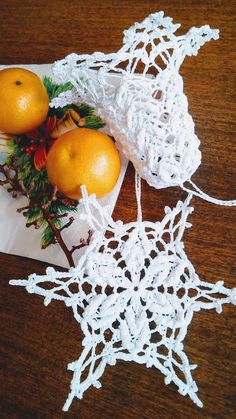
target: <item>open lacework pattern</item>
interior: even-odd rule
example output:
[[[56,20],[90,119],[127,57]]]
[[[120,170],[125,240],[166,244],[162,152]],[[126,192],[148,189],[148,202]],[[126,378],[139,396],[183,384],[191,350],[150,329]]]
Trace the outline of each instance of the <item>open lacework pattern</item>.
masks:
[[[75,319],[79,322],[84,335],[83,343],[84,349],[78,360],[69,364],[68,369],[73,371],[71,390],[63,410],[68,410],[74,397],[82,398],[84,392],[91,386],[100,387],[99,380],[107,365],[115,365],[117,360],[135,361],[148,367],[155,367],[163,373],[166,385],[174,381],[182,395],[188,395],[199,406],[203,406],[197,395],[197,386],[190,372],[196,366],[190,364],[184,350],[183,341],[194,312],[203,309],[215,308],[217,312],[221,312],[223,302],[236,304],[236,289],[230,290],[224,287],[223,280],[213,284],[201,280],[185,253],[182,239],[185,228],[190,227],[187,217],[193,209],[189,206],[191,193],[184,203],[179,201],[174,209],[165,208],[165,217],[159,222],[142,222],[140,179],[139,175],[156,188],[178,185],[182,186],[185,181],[191,181],[191,177],[201,162],[200,143],[194,132],[194,123],[188,112],[188,101],[183,92],[183,81],[178,71],[186,55],[196,55],[200,47],[207,41],[218,38],[218,30],[211,30],[208,25],[190,29],[186,35],[176,37],[175,32],[180,27],[161,12],[149,16],[141,23],[136,23],[124,33],[124,45],[117,53],[107,54],[96,52],[91,55],[71,55],[55,64],[54,73],[62,82],[71,81],[75,87],[72,92],[63,93],[53,101],[52,106],[63,106],[69,103],[83,101],[97,108],[97,112],[106,122],[111,132],[119,143],[125,155],[133,162],[136,169],[136,192],[138,207],[138,221],[126,224],[120,221],[115,222],[100,205],[93,195],[88,197],[84,187],[81,205],[85,207],[82,215],[94,232],[91,242],[75,268],[71,268],[68,272],[59,272],[49,267],[44,275],[31,274],[27,280],[12,280],[10,284],[24,286],[28,292],[42,295],[46,306],[53,300],[60,300],[73,310]],[[204,194],[192,183],[195,188],[194,194],[221,205],[235,205],[236,201],[221,201]]]
[[[63,301],[67,307],[72,307],[75,319],[79,322],[85,337],[82,343],[84,348],[80,358],[67,366],[72,372],[71,391],[63,409],[68,410],[74,397],[82,398],[84,392],[92,385],[98,388],[102,385],[98,382],[107,365],[115,365],[117,360],[135,361],[148,367],[155,367],[163,373],[166,385],[174,381],[182,395],[188,395],[200,408],[202,404],[197,395],[197,386],[190,373],[197,365],[191,365],[184,351],[183,341],[194,312],[203,309],[215,308],[217,312],[221,312],[223,303],[236,303],[236,289],[230,290],[224,287],[223,280],[213,284],[200,280],[185,253],[182,239],[185,228],[192,226],[186,221],[193,208],[189,206],[191,195],[183,202],[179,201],[173,210],[166,206],[164,218],[159,222],[141,222],[140,207],[138,221],[126,224],[120,221],[114,222],[100,206],[94,195],[88,197],[84,189],[81,204],[85,207],[81,216],[87,220],[94,234],[85,254],[75,268],[71,268],[67,273],[48,268],[45,275],[31,274],[27,280],[12,280],[10,284],[24,286],[28,292],[43,295],[45,305],[49,304],[53,299]]]
[[[201,156],[199,149],[200,142],[194,131],[194,123],[191,116],[188,112],[188,101],[183,92],[183,79],[179,73],[179,69],[186,55],[197,55],[199,48],[206,42],[212,39],[219,39],[219,30],[213,30],[207,25],[200,28],[193,27],[184,35],[178,36],[174,34],[181,25],[172,23],[172,18],[164,16],[163,11],[151,15],[140,23],[136,23],[129,29],[124,32],[124,43],[122,48],[115,53],[105,54],[101,52],[96,52],[90,55],[83,55],[71,54],[64,59],[55,63],[53,72],[60,82],[70,81],[75,87],[74,92],[64,93],[52,102],[52,106],[62,106],[73,101],[82,101],[96,107],[96,111],[105,121],[110,131],[120,145],[125,155],[134,165],[137,172],[152,186],[160,188],[176,185],[180,185],[189,180],[200,164]],[[118,83],[114,83],[117,75],[121,76]]]

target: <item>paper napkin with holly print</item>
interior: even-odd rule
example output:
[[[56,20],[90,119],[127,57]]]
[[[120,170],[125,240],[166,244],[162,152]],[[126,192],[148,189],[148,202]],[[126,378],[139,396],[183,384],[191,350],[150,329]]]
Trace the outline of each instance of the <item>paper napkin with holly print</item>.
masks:
[[[68,260],[58,244],[52,244],[47,247],[47,242],[50,242],[50,228],[34,228],[34,225],[26,226],[28,220],[18,210],[28,205],[28,198],[24,196],[20,196],[13,198],[6,188],[0,186],[0,251],[6,253],[18,255],[40,260],[63,267],[68,267]],[[71,208],[72,215],[74,220],[72,224],[61,233],[68,248],[78,245],[81,241],[87,239],[89,231],[86,221],[81,221],[79,218],[80,205],[76,208]],[[99,200],[102,206],[106,206],[110,214],[112,214],[123,180],[127,165],[127,160],[121,155],[122,165],[121,172],[117,183],[112,192]],[[29,144],[34,144],[29,147],[24,144],[19,144],[19,148],[25,155],[27,165],[27,155],[34,159],[34,163],[40,174],[40,166],[42,163],[44,145],[35,149],[35,145],[31,139],[27,139]],[[25,65],[19,66],[30,70],[39,75],[42,79],[47,77],[50,84],[50,78],[53,79],[51,63],[43,65]],[[74,262],[76,263],[85,250],[84,246],[73,253]],[[69,203],[60,201],[61,207],[56,210],[63,210],[62,206],[67,210]],[[50,130],[53,125],[53,120],[50,120],[44,130]],[[0,153],[0,165],[7,156]],[[101,129],[109,134],[105,127]],[[1,70],[7,66],[0,66]],[[40,182],[40,175],[36,180]]]

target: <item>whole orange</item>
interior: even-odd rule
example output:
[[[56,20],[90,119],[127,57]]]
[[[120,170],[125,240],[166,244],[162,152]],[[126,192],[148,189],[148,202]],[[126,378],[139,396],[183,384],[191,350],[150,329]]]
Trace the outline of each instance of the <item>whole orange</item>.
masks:
[[[46,118],[49,108],[49,100],[47,92],[40,78],[34,72],[21,68],[8,68],[0,71],[0,130],[7,133],[16,134],[21,134],[33,130],[42,124]]]
[[[103,196],[111,191],[114,187],[119,176],[121,165],[120,157],[115,145],[110,137],[99,131],[86,128],[76,128],[64,134],[58,138],[50,149],[47,158],[47,171],[50,182],[55,186],[57,186],[60,192],[73,199],[81,199],[81,193],[80,186],[85,184],[88,194],[96,193],[97,198]]]

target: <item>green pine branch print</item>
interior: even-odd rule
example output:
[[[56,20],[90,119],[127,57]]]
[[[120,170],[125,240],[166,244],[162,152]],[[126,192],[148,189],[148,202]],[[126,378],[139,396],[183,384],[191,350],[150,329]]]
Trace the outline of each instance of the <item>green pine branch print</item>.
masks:
[[[50,183],[47,175],[46,162],[47,154],[50,148],[58,137],[50,136],[63,122],[63,118],[67,117],[69,112],[71,117],[75,116],[75,125],[78,120],[78,128],[84,127],[97,130],[105,126],[104,122],[95,114],[95,110],[87,104],[73,104],[73,103],[61,108],[50,108],[45,122],[34,131],[12,136],[7,135],[6,147],[7,151],[5,159],[0,166],[0,184],[8,190],[14,198],[24,195],[28,200],[28,204],[23,208],[19,208],[17,211],[23,214],[26,219],[26,226],[42,230],[41,241],[41,247],[45,249],[52,244],[59,244],[65,254],[70,266],[74,266],[72,255],[75,249],[83,246],[86,240],[71,249],[68,248],[63,238],[62,231],[73,223],[73,214],[77,212],[78,201],[73,200],[63,195]],[[43,82],[48,94],[49,101],[57,97],[62,93],[73,89],[72,83],[57,84],[49,77],[44,77]],[[59,129],[57,134],[60,135]]]

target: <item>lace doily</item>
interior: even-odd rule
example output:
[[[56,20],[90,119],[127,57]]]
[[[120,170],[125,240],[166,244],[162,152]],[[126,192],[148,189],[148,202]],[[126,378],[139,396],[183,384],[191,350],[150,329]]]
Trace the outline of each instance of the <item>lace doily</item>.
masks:
[[[207,25],[198,28],[192,27],[186,35],[176,36],[175,32],[181,25],[173,23],[171,18],[165,17],[163,11],[149,16],[141,23],[136,23],[129,29],[124,32],[124,45],[118,52],[109,54],[97,52],[90,55],[81,55],[71,54],[64,59],[55,63],[53,70],[56,77],[62,82],[70,81],[76,89],[71,93],[63,94],[52,102],[52,106],[61,106],[73,100],[82,101],[96,107],[96,111],[106,122],[111,133],[120,144],[125,155],[134,165],[137,172],[152,186],[159,188],[180,185],[189,180],[200,164],[201,160],[201,154],[199,148],[200,143],[194,131],[194,123],[191,116],[188,112],[188,101],[183,91],[183,79],[179,73],[179,69],[186,55],[197,55],[199,48],[206,42],[219,37],[219,30],[213,30]],[[117,74],[122,76],[118,85],[114,83]]]
[[[88,197],[84,188],[81,203],[84,207],[84,215],[90,226],[95,232],[86,253],[80,260],[76,268],[72,268],[67,272],[58,272],[51,268],[47,269],[46,275],[31,274],[27,280],[11,280],[10,284],[24,286],[28,292],[44,296],[45,305],[49,304],[53,299],[63,301],[67,307],[71,307],[75,318],[80,324],[85,336],[83,342],[84,349],[79,359],[68,365],[68,369],[73,372],[71,391],[63,409],[68,410],[74,397],[82,398],[85,391],[92,385],[98,388],[102,385],[99,380],[107,365],[115,365],[118,359],[136,362],[151,367],[155,367],[165,375],[165,384],[175,383],[181,395],[188,395],[201,408],[202,404],[197,395],[197,386],[190,372],[197,366],[190,364],[184,350],[183,342],[189,324],[195,311],[214,308],[220,314],[223,302],[236,304],[236,289],[230,290],[224,287],[223,280],[213,284],[200,280],[185,253],[182,239],[185,228],[190,227],[187,218],[193,209],[189,205],[191,195],[183,202],[179,201],[174,209],[166,207],[164,218],[159,222],[141,222],[141,214],[139,180],[136,185],[138,200],[138,221],[126,224],[120,221],[114,222],[100,206],[94,195]]]
[[[91,55],[71,55],[55,64],[54,73],[62,82],[71,81],[75,87],[73,91],[63,94],[54,100],[51,106],[63,106],[69,103],[81,101],[96,107],[97,113],[103,118],[128,159],[132,161],[136,169],[136,192],[138,207],[137,221],[127,224],[120,221],[115,222],[100,205],[93,195],[88,197],[84,186],[81,203],[84,207],[83,217],[94,232],[91,242],[75,268],[71,268],[68,272],[59,272],[49,267],[45,275],[31,274],[27,280],[11,280],[10,284],[24,286],[28,292],[44,296],[46,306],[53,300],[60,300],[73,310],[75,319],[79,322],[84,335],[84,350],[78,359],[67,366],[73,373],[70,393],[63,409],[68,410],[74,397],[82,398],[85,391],[91,386],[100,387],[100,379],[107,365],[115,365],[118,359],[136,362],[151,367],[155,367],[163,373],[166,385],[174,381],[182,395],[188,395],[199,407],[203,406],[197,395],[197,386],[190,373],[196,366],[190,364],[184,350],[183,341],[194,312],[204,309],[215,309],[220,312],[224,303],[236,303],[236,289],[228,290],[222,281],[212,284],[201,280],[186,255],[182,239],[185,228],[190,227],[187,218],[193,209],[189,206],[192,195],[172,209],[165,207],[165,217],[159,222],[142,221],[141,203],[140,176],[156,188],[179,185],[185,190],[184,181],[191,181],[191,177],[201,162],[200,143],[194,131],[194,123],[188,112],[188,101],[183,92],[183,81],[179,73],[179,68],[186,55],[196,55],[200,47],[207,41],[218,38],[218,30],[213,30],[207,25],[200,28],[193,28],[185,35],[176,37],[175,32],[180,27],[161,12],[149,16],[141,24],[137,23],[124,33],[124,45],[117,53],[107,54],[96,52]],[[212,202],[228,205],[235,205],[236,201],[220,201],[206,195],[193,184],[195,194]],[[117,74],[122,76],[117,84]]]

